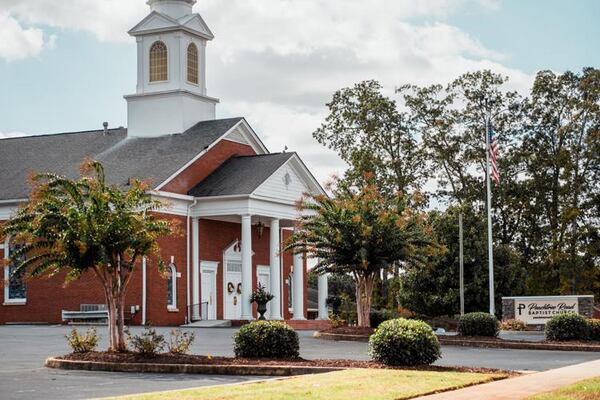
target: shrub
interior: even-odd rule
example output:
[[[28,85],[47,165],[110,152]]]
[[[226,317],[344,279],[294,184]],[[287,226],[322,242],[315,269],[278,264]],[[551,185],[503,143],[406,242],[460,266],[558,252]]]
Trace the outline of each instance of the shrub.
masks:
[[[398,318],[381,323],[369,340],[369,352],[373,360],[381,362],[385,364],[399,366],[408,366],[430,364],[437,360],[441,355],[439,341],[430,326],[423,321]]]
[[[73,328],[69,334],[64,337],[67,339],[69,345],[72,349],[74,353],[87,353],[95,350],[99,341],[99,337],[95,328],[87,329],[85,336],[78,333],[77,329]]]
[[[572,313],[568,313],[566,314],[560,314],[553,317],[546,323],[545,330],[546,339],[552,341],[587,340],[589,335],[590,327],[587,319],[580,315]]]
[[[168,345],[168,349],[170,353],[175,354],[186,354],[191,346],[195,339],[195,333],[183,332],[180,329],[171,331],[170,339]]]
[[[234,335],[234,352],[236,357],[245,358],[279,358],[286,359],[299,357],[299,339],[297,334],[291,327],[284,323],[275,321],[254,321],[241,327],[239,331]]]
[[[466,314],[460,317],[458,327],[458,331],[461,336],[479,336],[496,337],[499,332],[500,325],[495,316],[484,312],[475,312]]]
[[[526,329],[526,325],[523,321],[514,319],[509,319],[507,320],[503,320],[501,323],[501,328],[502,330],[513,331],[523,331]]]
[[[385,309],[379,310],[372,310],[370,313],[370,324],[372,328],[376,328],[383,322],[392,319],[397,318],[398,316],[397,312]]]
[[[590,319],[589,321],[588,319],[589,331],[589,336],[590,340],[599,341],[600,341],[600,319]]]
[[[165,340],[164,335],[158,334],[150,325],[146,325],[143,332],[139,335],[131,335],[128,331],[127,333],[129,337],[129,341],[134,351],[146,357],[153,357],[162,351],[165,345]]]

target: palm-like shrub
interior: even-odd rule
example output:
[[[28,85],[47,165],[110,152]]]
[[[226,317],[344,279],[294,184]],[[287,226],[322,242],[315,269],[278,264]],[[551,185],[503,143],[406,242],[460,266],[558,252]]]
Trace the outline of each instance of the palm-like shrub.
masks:
[[[39,174],[34,177],[29,203],[1,228],[0,236],[9,235],[21,246],[11,254],[11,258],[17,265],[16,274],[25,272],[28,276],[52,275],[65,272],[67,282],[77,279],[87,272],[92,272],[102,286],[108,308],[109,351],[125,351],[124,318],[125,296],[136,265],[144,256],[158,258],[157,266],[162,264],[157,239],[172,233],[171,223],[157,217],[153,211],[161,207],[163,203],[153,200],[147,192],[148,185],[133,179],[128,189],[106,183],[103,166],[97,161],[88,161],[82,167],[82,176],[76,181],[52,174]]]
[[[288,325],[282,322],[274,321],[253,321],[241,327],[239,331],[234,335],[234,352],[236,357],[245,358],[271,358],[290,359],[299,357],[299,341],[298,334]]]
[[[458,331],[461,336],[480,336],[495,337],[499,334],[500,324],[496,317],[490,314],[483,312],[475,312],[466,314],[460,317],[458,327]]]
[[[307,254],[318,261],[313,270],[316,274],[328,273],[352,276],[357,284],[356,305],[358,317],[358,327],[369,327],[373,289],[376,278],[399,262],[423,264],[427,256],[436,252],[440,248],[434,245],[431,233],[425,222],[425,216],[409,206],[418,202],[418,196],[411,197],[403,195],[393,196],[383,196],[376,184],[367,184],[359,190],[338,190],[338,197],[334,198],[321,195],[312,195],[300,205],[306,211],[298,228],[288,241],[285,249]]]
[[[568,313],[566,314],[560,314],[553,317],[546,323],[545,330],[546,339],[552,341],[586,340],[589,336],[590,331],[590,327],[587,319],[579,314]]]
[[[398,319],[388,320],[381,323],[369,340],[369,351],[373,360],[381,362],[389,365],[402,366],[422,365],[434,363],[441,355],[440,344],[435,334],[429,325],[422,321],[399,318]]]

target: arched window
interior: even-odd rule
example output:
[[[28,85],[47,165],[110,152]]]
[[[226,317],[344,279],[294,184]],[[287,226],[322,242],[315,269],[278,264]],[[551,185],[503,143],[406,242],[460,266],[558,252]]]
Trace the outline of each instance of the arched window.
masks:
[[[167,277],[168,275],[167,288],[167,305],[169,309],[177,309],[177,300],[176,281],[177,277],[176,266],[172,263],[168,265],[168,270]]]
[[[198,84],[198,50],[197,46],[193,43],[188,46],[187,53],[187,80],[191,83]]]
[[[4,281],[9,283],[4,288],[4,302],[8,304],[13,303],[24,303],[26,300],[26,290],[25,275],[24,271],[14,274],[21,260],[14,260],[4,267]],[[9,239],[7,238],[4,243],[4,249],[5,259],[8,260],[12,253],[18,248],[17,245],[13,245]]]
[[[152,44],[150,51],[150,82],[163,81],[168,80],[168,55],[167,46],[161,41],[157,41]]]

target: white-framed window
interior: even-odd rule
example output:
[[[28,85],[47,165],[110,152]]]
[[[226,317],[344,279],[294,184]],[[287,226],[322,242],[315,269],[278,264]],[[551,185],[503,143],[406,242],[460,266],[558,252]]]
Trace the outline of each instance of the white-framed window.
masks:
[[[165,43],[161,41],[157,41],[152,44],[150,49],[149,56],[149,60],[150,72],[149,77],[150,82],[168,81],[168,52],[167,47]]]
[[[199,67],[198,56],[198,48],[194,43],[190,43],[187,50],[187,81],[194,84],[198,84]]]
[[[173,310],[177,309],[177,274],[176,267],[174,263],[170,263],[168,267],[167,276],[168,277],[167,284],[167,305],[168,309],[172,309]]]
[[[22,271],[17,274],[14,273],[16,270],[20,260],[14,260],[4,267],[4,282],[9,282],[4,285],[4,304],[11,305],[26,304],[26,284],[24,271]],[[11,254],[16,248],[11,242],[9,238],[6,238],[4,245],[4,255],[6,260],[8,260]]]

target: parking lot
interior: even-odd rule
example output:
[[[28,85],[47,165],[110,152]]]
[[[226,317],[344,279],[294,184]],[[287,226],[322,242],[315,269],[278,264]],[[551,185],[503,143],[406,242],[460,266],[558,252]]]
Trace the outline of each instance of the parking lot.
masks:
[[[54,370],[42,367],[44,360],[49,356],[65,354],[70,351],[64,337],[70,328],[62,326],[0,326],[0,399],[83,399],[135,393],[241,382],[261,378],[257,377],[148,374],[109,373]],[[540,371],[575,364],[600,358],[600,353],[526,350],[485,349],[443,346],[443,358],[438,361],[439,365],[499,368],[503,369]],[[308,359],[333,358],[368,359],[367,343],[326,341],[313,338],[311,332],[300,332],[301,346],[301,356]],[[196,341],[192,349],[193,353],[220,356],[232,355],[234,329],[195,329]],[[102,339],[98,348],[107,348],[105,327],[97,327]],[[169,328],[159,328],[160,333],[168,334]],[[134,333],[141,328],[133,328]]]

